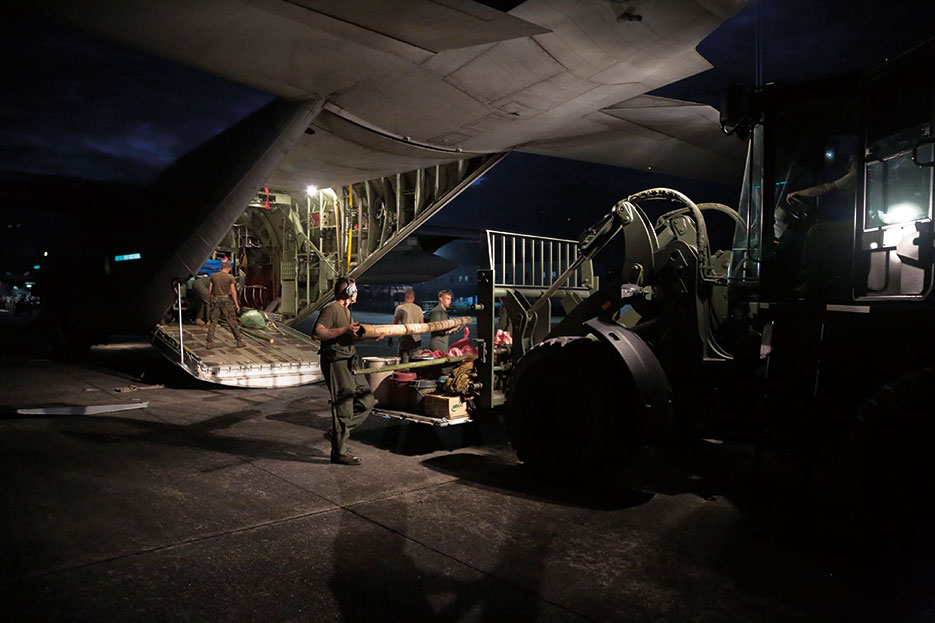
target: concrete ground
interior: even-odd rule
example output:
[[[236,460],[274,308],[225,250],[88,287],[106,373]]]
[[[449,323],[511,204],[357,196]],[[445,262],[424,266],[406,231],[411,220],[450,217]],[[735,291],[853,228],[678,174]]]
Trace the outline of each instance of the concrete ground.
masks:
[[[755,480],[749,447],[710,443],[670,453],[651,453],[627,478],[595,489],[544,486],[518,465],[497,423],[441,430],[372,418],[352,437],[352,448],[364,461],[360,467],[331,466],[323,433],[329,426],[327,395],[323,385],[274,390],[242,390],[198,384],[181,375],[142,342],[95,348],[89,361],[78,365],[6,352],[0,358],[0,462],[3,484],[0,500],[0,609],[9,620],[156,621],[540,621],[923,621],[935,616],[935,574],[919,540],[868,541],[822,515],[816,500],[801,491],[803,473],[777,459]],[[144,403],[147,408],[90,415],[23,415],[16,408]]]

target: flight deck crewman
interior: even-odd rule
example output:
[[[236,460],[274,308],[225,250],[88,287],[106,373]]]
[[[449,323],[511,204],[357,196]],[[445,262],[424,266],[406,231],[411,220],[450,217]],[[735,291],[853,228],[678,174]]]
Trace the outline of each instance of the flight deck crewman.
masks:
[[[438,322],[448,320],[449,316],[447,310],[452,301],[452,292],[447,289],[443,289],[438,292],[438,305],[431,310],[429,318],[429,322]],[[429,349],[435,351],[437,350],[447,354],[449,340],[448,336],[456,331],[458,327],[432,332],[429,344]]]
[[[228,260],[224,260],[220,271],[213,273],[210,278],[208,289],[210,297],[209,312],[209,324],[207,333],[206,348],[212,348],[215,332],[217,328],[219,317],[223,316],[231,328],[237,347],[244,347],[237,321],[237,315],[240,310],[235,287],[235,280],[231,274],[231,265]]]
[[[358,292],[354,280],[342,277],[337,279],[334,285],[335,300],[321,310],[314,326],[314,336],[321,341],[320,361],[324,378],[331,394],[332,405],[331,462],[342,465],[360,465],[361,459],[349,453],[346,443],[352,429],[360,424],[367,418],[376,402],[370,390],[369,384],[364,375],[355,375],[351,372],[356,365],[356,349],[354,343],[358,338],[356,332],[360,325],[352,319],[349,306],[356,302]],[[372,339],[382,339],[382,334]]]
[[[408,289],[405,293],[404,298],[404,302],[397,307],[394,314],[393,324],[410,324],[423,322],[423,309],[414,303],[415,295],[413,289]],[[398,353],[402,363],[408,363],[412,357],[413,353],[421,348],[421,334],[413,334],[400,336]]]

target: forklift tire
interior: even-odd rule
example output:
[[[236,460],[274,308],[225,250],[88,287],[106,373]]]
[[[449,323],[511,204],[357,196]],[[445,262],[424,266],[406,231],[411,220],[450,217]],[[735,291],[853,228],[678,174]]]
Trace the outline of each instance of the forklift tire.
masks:
[[[864,402],[850,425],[842,448],[841,465],[851,509],[861,519],[878,525],[882,522],[907,522],[912,518],[921,519],[935,490],[935,480],[932,476],[931,446],[935,437],[935,421],[930,414],[935,396],[935,368],[927,367],[907,373],[884,385]]]
[[[584,477],[589,481],[610,479],[633,458],[641,445],[632,378],[618,354],[605,344],[589,337],[560,337],[544,341],[528,352],[517,364],[511,385],[506,416],[511,442],[521,461],[534,471],[550,480],[564,482]]]

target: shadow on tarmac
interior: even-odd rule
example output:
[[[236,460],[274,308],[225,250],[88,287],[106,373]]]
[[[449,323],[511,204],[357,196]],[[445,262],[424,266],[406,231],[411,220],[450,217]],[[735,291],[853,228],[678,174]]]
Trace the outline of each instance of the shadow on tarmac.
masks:
[[[425,424],[400,421],[392,421],[382,426],[378,423],[387,421],[372,414],[366,423],[353,436],[363,443],[404,456],[418,456],[441,451],[451,451],[468,446],[489,444],[475,425],[470,423],[445,427],[437,427]]]
[[[561,487],[545,483],[521,464],[496,456],[466,453],[459,453],[426,459],[421,463],[431,469],[459,478],[464,484],[482,489],[505,492],[513,496],[563,505],[598,510],[620,510],[641,505],[652,499],[653,493],[620,486],[606,485],[599,487],[581,485],[574,487]]]
[[[148,384],[160,384],[171,389],[196,389],[209,390],[218,389],[218,385],[197,379],[164,356],[145,338],[133,336],[118,336],[113,343],[92,347],[83,365],[100,368],[111,373],[115,372],[127,377],[133,382],[142,382]],[[224,389],[242,389],[234,386],[223,386]]]
[[[442,451],[451,451],[472,446],[485,446],[508,443],[504,427],[483,425],[478,422],[442,427],[383,418],[372,414],[352,434],[352,441],[404,456],[420,456]],[[307,399],[308,411],[276,414],[268,416],[269,419],[320,430],[330,426],[328,398],[326,394],[319,400]],[[309,412],[318,412],[326,417],[322,418],[309,417]]]
[[[470,621],[538,620],[546,614],[551,621],[562,610],[562,619],[579,619],[563,606],[544,600],[541,590],[551,543],[547,538],[535,539],[534,552],[521,545],[514,535],[524,535],[538,519],[528,510],[521,510],[511,518],[509,526],[490,536],[490,547],[497,550],[497,561],[489,568],[477,567],[467,561],[461,561],[411,539],[408,524],[418,522],[402,499],[394,498],[382,502],[381,515],[393,518],[392,525],[366,526],[362,534],[360,517],[350,513],[343,514],[338,534],[334,542],[334,571],[328,585],[340,608],[342,621]],[[383,528],[387,528],[402,538],[388,538]]]
[[[109,424],[119,423],[131,430],[122,434],[115,434],[111,425],[106,432],[73,431],[63,430],[63,434],[92,443],[119,443],[123,440],[215,451],[251,459],[267,459],[311,463],[330,463],[330,455],[305,444],[294,444],[254,438],[232,437],[216,434],[241,422],[262,416],[262,411],[250,409],[223,415],[186,425],[173,424],[157,421],[108,416],[105,421]],[[63,418],[61,422],[67,422],[68,418]],[[308,414],[303,412],[303,416],[307,418]]]

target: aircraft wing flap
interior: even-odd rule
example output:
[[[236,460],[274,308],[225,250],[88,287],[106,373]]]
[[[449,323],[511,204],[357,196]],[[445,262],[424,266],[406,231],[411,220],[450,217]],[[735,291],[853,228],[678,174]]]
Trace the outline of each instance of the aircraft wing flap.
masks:
[[[610,116],[647,129],[652,132],[672,137],[684,142],[712,151],[726,157],[733,158],[740,157],[744,150],[736,148],[739,141],[724,136],[720,126],[719,112],[710,106],[664,98],[642,95],[622,104],[600,110],[598,114]]]
[[[671,101],[671,105],[641,107],[639,101],[630,103],[631,107],[616,105],[591,114],[574,125],[575,133],[551,140],[530,142],[520,148],[523,152],[587,161],[732,184],[740,183],[745,146],[743,142],[723,134],[719,124],[717,111],[709,106]],[[654,99],[647,97],[644,103]]]

